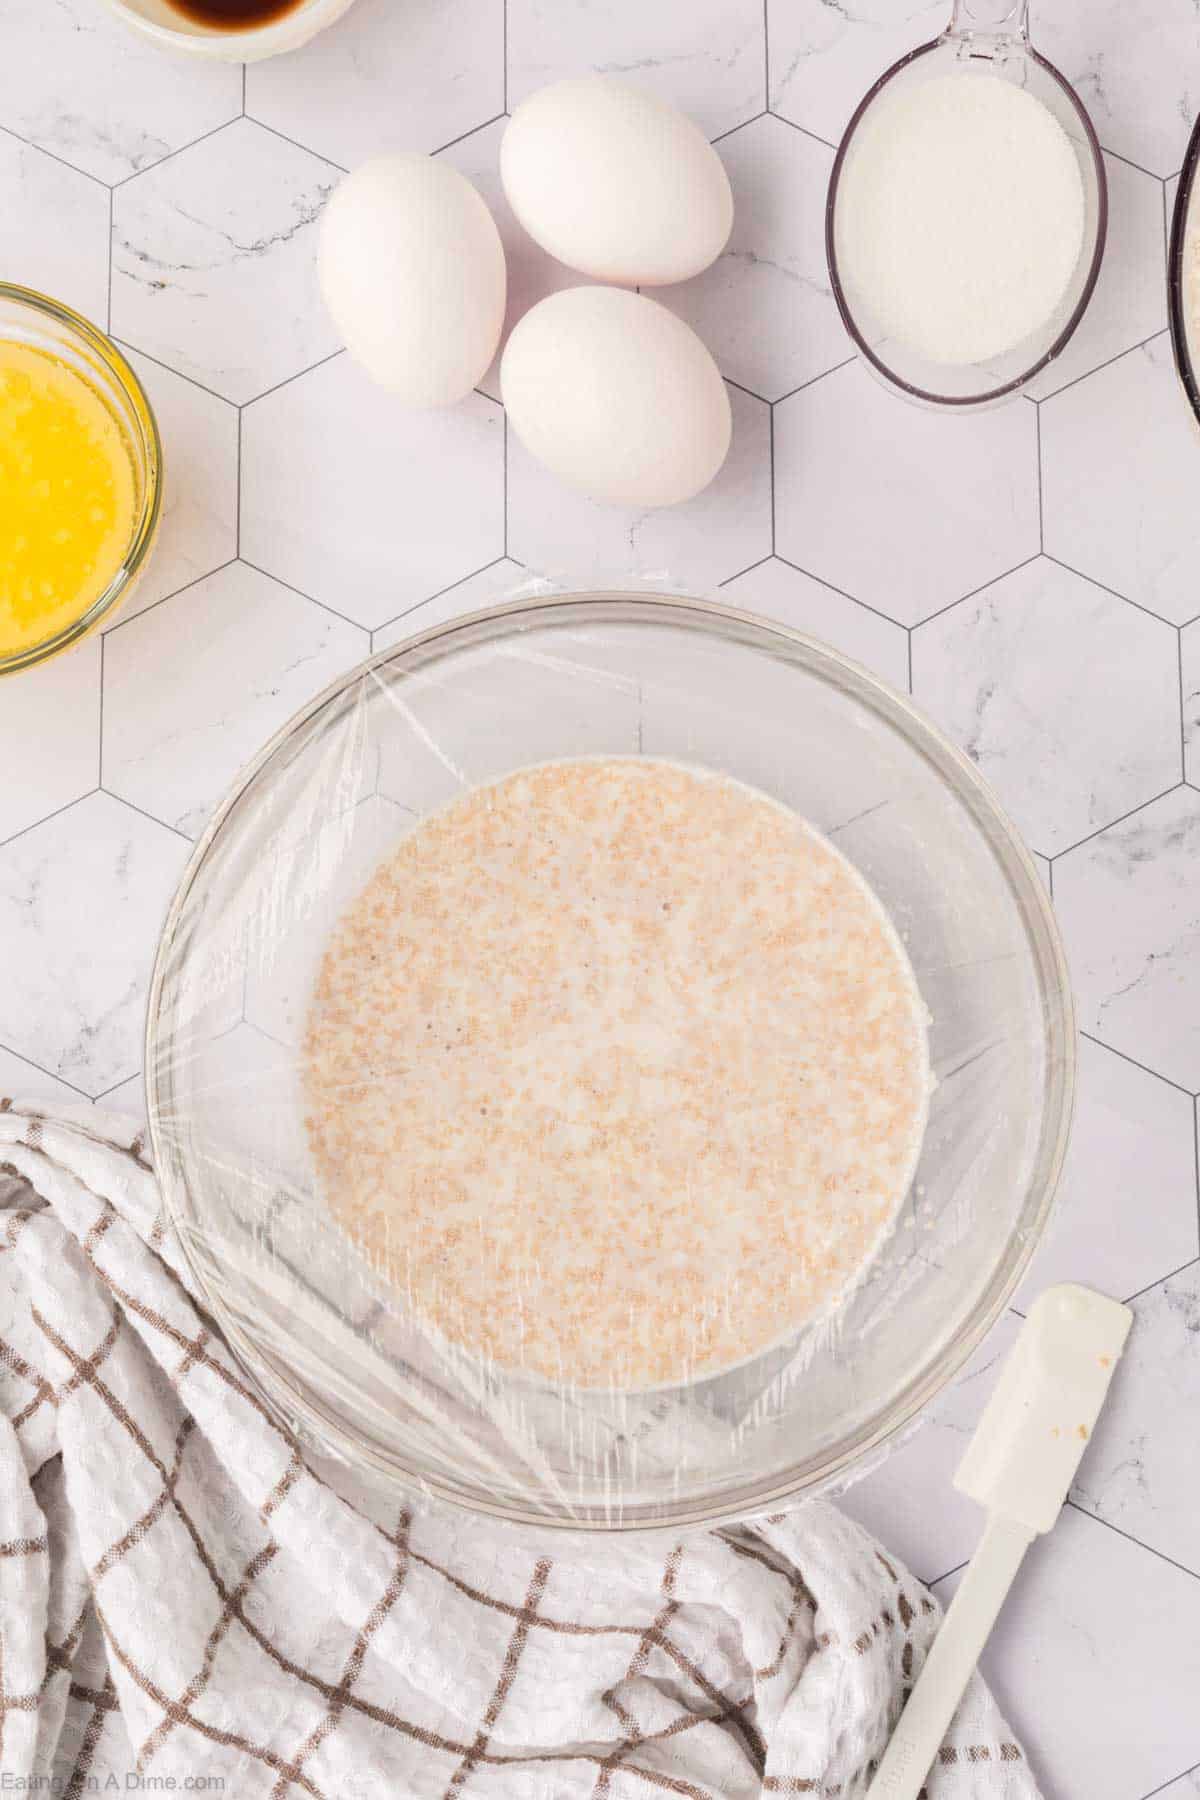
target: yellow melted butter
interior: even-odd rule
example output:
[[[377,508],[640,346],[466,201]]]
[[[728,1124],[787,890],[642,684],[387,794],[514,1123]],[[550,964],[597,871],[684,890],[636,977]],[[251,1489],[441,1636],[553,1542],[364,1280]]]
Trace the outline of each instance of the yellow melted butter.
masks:
[[[127,439],[116,417],[94,386],[63,361],[40,348],[0,339],[0,655],[9,655],[49,640],[80,618],[105,590],[124,562],[134,527],[136,496],[134,468]]]

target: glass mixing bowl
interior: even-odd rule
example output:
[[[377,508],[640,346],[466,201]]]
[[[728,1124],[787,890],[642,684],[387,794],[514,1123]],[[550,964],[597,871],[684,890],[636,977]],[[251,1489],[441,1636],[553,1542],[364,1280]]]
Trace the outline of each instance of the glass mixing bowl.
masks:
[[[142,571],[154,543],[161,508],[162,449],[154,414],[136,374],[110,339],[74,310],[33,290],[0,281],[0,339],[23,343],[63,361],[88,382],[123,431],[134,473],[134,516],[124,561],[104,590],[72,621],[48,639],[0,655],[0,675],[13,673],[44,661],[82,640],[125,600]]]
[[[682,598],[604,593],[517,602],[428,632],[378,656],[322,695],[277,735],[238,780],[196,848],[166,922],[151,986],[146,1062],[151,1133],[168,1207],[207,1305],[279,1415],[358,1468],[509,1519],[583,1527],[675,1526],[749,1514],[840,1479],[910,1420],[955,1373],[1005,1306],[1044,1227],[1065,1148],[1073,1077],[1073,1027],[1066,970],[1049,903],[1031,861],[973,767],[899,696],[831,650],[799,634],[727,608]],[[302,1092],[305,1016],[328,930],[377,864],[418,821],[464,790],[540,760],[640,753],[719,771],[774,797],[822,830],[865,875],[904,937],[929,1014],[936,1086],[917,1176],[892,1236],[835,1316],[727,1373],[646,1394],[574,1391],[480,1366],[425,1331],[333,1222],[308,1160]]]
[[[950,24],[940,37],[912,51],[885,72],[862,99],[842,137],[831,174],[826,211],[826,253],[834,296],[844,323],[861,356],[877,374],[912,400],[953,407],[983,406],[1020,390],[1064,349],[1087,308],[1099,273],[1107,231],[1107,180],[1100,146],[1088,113],[1073,87],[1028,41],[1028,0],[955,0]],[[1083,244],[1073,274],[1057,307],[1039,330],[1003,354],[975,364],[933,362],[889,335],[873,308],[870,295],[859,290],[849,277],[843,243],[845,219],[839,203],[845,171],[854,155],[856,134],[879,99],[954,73],[996,77],[1024,88],[1050,111],[1070,140],[1080,169],[1085,205]]]

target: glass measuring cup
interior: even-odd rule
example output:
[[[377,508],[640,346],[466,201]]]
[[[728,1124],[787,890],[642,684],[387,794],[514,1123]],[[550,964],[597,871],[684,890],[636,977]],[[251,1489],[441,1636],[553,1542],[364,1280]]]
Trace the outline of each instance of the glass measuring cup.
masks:
[[[826,209],[826,251],[833,292],[843,321],[861,356],[875,372],[908,397],[932,404],[962,407],[983,405],[1018,391],[1064,349],[1087,307],[1099,272],[1107,226],[1107,184],[1100,147],[1089,114],[1071,85],[1029,42],[1027,0],[955,0],[948,28],[936,39],[907,54],[885,72],[861,100],[841,140],[831,176]],[[1084,236],[1075,268],[1057,306],[1043,324],[1014,347],[977,364],[932,361],[887,332],[868,295],[852,280],[845,251],[845,214],[838,201],[859,130],[885,91],[890,101],[901,85],[910,90],[949,74],[990,75],[1018,85],[1043,104],[1066,132],[1079,166],[1084,196]]]

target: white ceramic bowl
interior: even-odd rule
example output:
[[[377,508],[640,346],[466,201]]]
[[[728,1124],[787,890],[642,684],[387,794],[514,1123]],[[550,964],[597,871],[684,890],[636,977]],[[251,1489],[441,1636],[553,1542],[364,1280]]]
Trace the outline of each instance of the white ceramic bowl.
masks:
[[[109,7],[119,18],[164,49],[212,59],[240,62],[256,61],[301,47],[348,11],[354,0],[304,0],[276,19],[262,26],[239,29],[224,29],[187,18],[166,0],[108,0]]]

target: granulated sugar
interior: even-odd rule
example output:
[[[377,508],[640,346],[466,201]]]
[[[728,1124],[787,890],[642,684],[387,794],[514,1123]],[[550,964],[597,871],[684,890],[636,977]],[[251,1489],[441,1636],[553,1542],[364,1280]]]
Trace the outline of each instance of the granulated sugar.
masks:
[[[855,134],[839,180],[836,208],[838,262],[855,310],[864,301],[884,334],[934,363],[976,364],[1009,351],[1047,325],[1066,294],[1084,245],[1085,201],[1079,165],[1067,133],[1040,99],[999,76],[965,71],[918,82],[894,81],[873,103]]]
[[[541,764],[463,796],[409,835],[345,913],[327,947],[310,1012],[305,1063],[310,1143],[328,1203],[371,1260],[441,1335],[506,1367],[581,1386],[646,1387],[725,1368],[762,1350],[837,1301],[888,1232],[911,1179],[925,1119],[928,1077],[924,1014],[903,947],[879,902],[843,856],[781,806],[727,779],[647,758]]]

